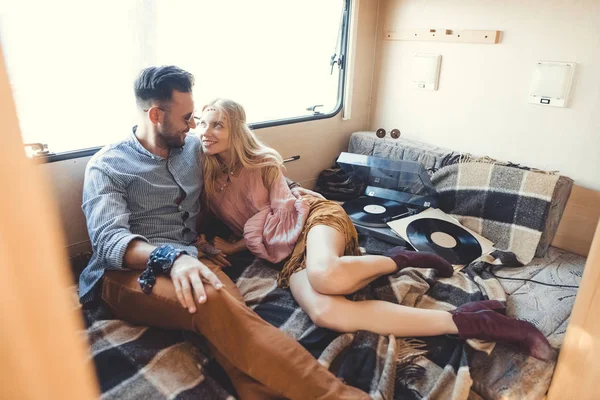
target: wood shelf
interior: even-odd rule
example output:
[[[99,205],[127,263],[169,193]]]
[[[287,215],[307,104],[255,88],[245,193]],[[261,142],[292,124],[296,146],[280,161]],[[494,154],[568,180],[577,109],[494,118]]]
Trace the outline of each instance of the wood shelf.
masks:
[[[439,29],[418,29],[408,30],[388,31],[385,35],[384,40],[419,41],[455,42],[462,43],[496,44],[499,43],[501,31],[495,30],[461,30]]]

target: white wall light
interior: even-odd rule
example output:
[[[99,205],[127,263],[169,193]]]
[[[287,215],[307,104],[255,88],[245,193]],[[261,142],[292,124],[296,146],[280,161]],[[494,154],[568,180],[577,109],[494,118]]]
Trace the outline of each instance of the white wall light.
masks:
[[[437,90],[438,88],[441,62],[441,55],[437,54],[415,54],[412,67],[412,83],[414,87],[424,90]]]
[[[570,62],[559,62],[537,61],[528,98],[528,102],[536,104],[553,106],[558,107],[566,107],[568,100],[576,65],[576,63]]]

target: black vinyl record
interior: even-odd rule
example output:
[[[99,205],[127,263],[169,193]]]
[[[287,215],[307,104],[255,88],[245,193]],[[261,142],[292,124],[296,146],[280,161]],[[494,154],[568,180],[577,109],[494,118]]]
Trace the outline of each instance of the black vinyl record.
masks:
[[[480,244],[474,236],[460,226],[444,220],[433,218],[421,218],[410,222],[407,227],[407,236],[411,245],[418,251],[423,251],[432,252],[442,257],[452,264],[461,265],[467,265],[474,260],[482,255],[482,249]],[[449,235],[452,239],[449,238],[443,234]]]
[[[393,217],[409,211],[407,207],[395,201],[381,198],[366,196],[347,201],[343,204],[343,208],[355,224],[371,227],[387,227],[387,225],[383,220],[384,218]]]

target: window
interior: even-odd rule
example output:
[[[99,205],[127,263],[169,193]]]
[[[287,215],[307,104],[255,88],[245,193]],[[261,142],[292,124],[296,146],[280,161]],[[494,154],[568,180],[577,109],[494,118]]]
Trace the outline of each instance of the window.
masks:
[[[229,97],[244,105],[250,122],[254,124],[272,121],[276,124],[311,116],[321,118],[334,111],[341,102],[343,71],[339,57],[344,53],[348,13],[346,0],[181,0],[177,1],[141,0],[114,0],[102,2],[55,0],[51,2],[36,2],[34,7],[25,1],[0,6],[0,36],[16,104],[24,142],[47,142],[50,152],[57,153],[100,146],[119,140],[129,133],[136,120],[133,81],[141,68],[150,65],[177,65],[193,73],[196,79],[194,97],[198,108],[214,97]]]

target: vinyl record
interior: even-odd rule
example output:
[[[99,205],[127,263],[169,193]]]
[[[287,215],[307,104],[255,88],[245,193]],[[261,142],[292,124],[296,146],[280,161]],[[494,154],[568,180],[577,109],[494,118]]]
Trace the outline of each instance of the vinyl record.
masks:
[[[407,227],[407,236],[412,246],[419,251],[426,251],[435,253],[442,257],[452,264],[459,265],[467,265],[474,260],[482,255],[482,249],[480,244],[475,237],[466,230],[459,226],[450,222],[434,218],[424,218],[411,221]]]
[[[353,223],[360,225],[372,227],[387,227],[387,225],[383,220],[384,218],[391,217],[408,212],[408,208],[401,204],[395,201],[374,197],[364,196],[359,198],[347,201],[343,204],[343,208],[350,217]]]

